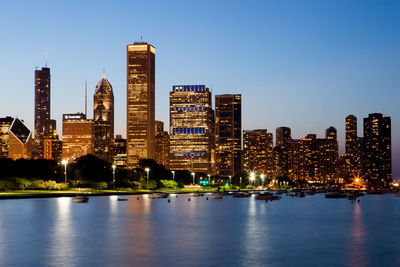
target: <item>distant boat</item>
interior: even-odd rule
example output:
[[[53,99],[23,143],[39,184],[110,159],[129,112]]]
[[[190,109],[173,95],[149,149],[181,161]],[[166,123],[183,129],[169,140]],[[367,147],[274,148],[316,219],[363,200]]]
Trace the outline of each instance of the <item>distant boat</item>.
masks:
[[[272,194],[273,195],[267,194],[260,194],[258,195],[257,195],[255,199],[258,200],[265,200],[267,201],[278,200],[282,197],[280,196],[276,196]]]
[[[234,194],[233,192],[233,197],[236,198],[247,198],[251,196],[251,194],[246,192],[235,192]]]
[[[223,199],[223,194],[215,193],[211,195],[211,198],[214,199]]]
[[[193,197],[201,197],[205,194],[204,193],[196,192],[191,192],[193,193],[189,193],[188,196]]]
[[[168,193],[160,192],[155,192],[150,194],[149,193],[148,198],[152,199],[161,198],[166,198],[170,195]]]
[[[128,199],[126,198],[118,198],[118,201],[128,201]]]
[[[87,196],[78,196],[74,198],[73,201],[73,202],[78,203],[87,203],[89,199]]]

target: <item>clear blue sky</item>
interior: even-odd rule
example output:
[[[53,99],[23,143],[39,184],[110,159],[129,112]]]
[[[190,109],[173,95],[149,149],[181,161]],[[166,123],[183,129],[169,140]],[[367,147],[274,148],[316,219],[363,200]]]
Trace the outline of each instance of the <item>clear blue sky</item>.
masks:
[[[1,5],[0,28],[1,37],[0,48],[0,116],[12,115],[22,118],[33,130],[34,74],[35,66],[44,66],[44,50],[48,50],[48,62],[52,76],[52,117],[58,120],[58,130],[61,134],[61,115],[84,110],[84,82],[88,81],[89,108],[91,107],[94,88],[101,77],[103,68],[114,89],[116,110],[116,133],[125,134],[126,114],[126,44],[142,39],[156,46],[156,119],[168,122],[169,92],[173,84],[204,84],[211,88],[214,94],[239,93],[243,94],[243,129],[266,128],[274,133],[277,126],[290,126],[294,138],[302,138],[308,133],[315,133],[322,137],[326,128],[333,126],[338,129],[340,148],[343,153],[345,116],[352,113],[359,118],[359,135],[362,135],[362,119],[372,112],[381,112],[392,117],[393,169],[395,176],[400,177],[400,15],[400,1],[347,1],[204,1],[56,1],[52,0],[32,1],[4,0]]]

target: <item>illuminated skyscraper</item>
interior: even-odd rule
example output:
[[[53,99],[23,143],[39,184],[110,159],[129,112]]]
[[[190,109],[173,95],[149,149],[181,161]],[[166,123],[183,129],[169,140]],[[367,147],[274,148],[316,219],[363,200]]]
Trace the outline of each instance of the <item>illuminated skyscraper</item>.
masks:
[[[362,172],[362,154],[361,139],[357,135],[357,119],[354,115],[350,115],[346,117],[345,146],[345,155],[346,161],[349,166],[350,173],[348,174],[352,177],[361,176]]]
[[[224,177],[233,176],[241,171],[241,148],[242,138],[241,115],[241,94],[228,94],[224,95],[215,95],[215,146],[216,164],[217,174]]]
[[[286,177],[288,174],[288,143],[291,139],[291,129],[288,127],[280,127],[276,128],[276,146],[274,149],[274,178],[279,177]]]
[[[268,132],[268,130],[264,129],[259,129],[257,130],[245,130],[243,133],[243,166],[245,172],[255,172],[264,174],[268,177],[272,177],[274,168],[273,141],[273,134]]]
[[[79,157],[89,154],[93,154],[94,150],[94,126],[92,120],[87,120],[85,114],[79,113],[74,114],[63,114],[63,128],[62,151],[62,159],[70,161],[74,160]]]
[[[17,118],[12,122],[11,128],[10,126],[9,131],[9,138],[8,157],[14,160],[19,159],[30,159],[32,156],[32,134],[30,130],[26,127],[22,121]]]
[[[168,132],[164,131],[164,123],[161,121],[155,121],[155,161],[159,164],[161,164],[167,168],[169,168],[170,138]]]
[[[364,171],[368,184],[376,188],[379,187],[389,187],[392,180],[392,170],[391,147],[391,118],[379,113],[375,113],[373,114],[369,114],[368,118],[364,118],[364,147],[363,151],[364,155]]]
[[[170,93],[170,168],[173,170],[186,170],[210,174],[211,170],[211,152],[213,144],[214,115],[211,100],[211,93],[209,89],[203,85],[175,85]]]
[[[95,136],[94,141],[94,154],[98,157],[106,161],[111,163],[113,160],[113,152],[112,145],[113,147],[114,124],[114,99],[112,87],[108,80],[106,78],[104,74],[99,83],[97,84],[94,95],[93,107],[94,133]]]
[[[14,119],[11,117],[7,117],[3,118],[0,118],[0,158],[8,158],[9,152],[8,154],[9,140],[9,130]]]
[[[127,46],[127,168],[135,168],[141,158],[154,158],[155,120],[155,49],[152,45],[145,43],[135,43]]]
[[[47,66],[39,70],[35,70],[35,99],[34,122],[35,126],[34,133],[35,142],[34,143],[33,153],[35,158],[43,158],[43,144],[45,136],[51,136],[56,127],[56,123],[54,120],[50,121],[50,70]]]
[[[329,138],[321,139],[322,138],[317,138],[315,134],[308,134],[305,138],[288,141],[288,176],[293,180],[297,180],[314,181],[322,183],[336,180],[336,161],[338,157],[338,147],[337,140],[333,136],[333,129],[329,128],[327,131]]]

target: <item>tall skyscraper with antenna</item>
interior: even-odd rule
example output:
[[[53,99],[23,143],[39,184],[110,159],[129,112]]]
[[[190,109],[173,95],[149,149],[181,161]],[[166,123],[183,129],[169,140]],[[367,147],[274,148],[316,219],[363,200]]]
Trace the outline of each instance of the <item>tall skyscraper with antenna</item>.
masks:
[[[56,121],[50,119],[50,94],[51,90],[50,77],[50,68],[47,67],[47,58],[46,61],[46,66],[39,70],[35,70],[35,95],[34,118],[34,134],[35,142],[34,140],[33,158],[43,158],[43,143],[45,138],[51,136],[55,134],[56,128]]]
[[[155,148],[155,48],[150,44],[143,42],[135,42],[137,43],[127,45],[127,137],[127,168],[133,168],[137,166],[140,159],[145,158],[154,158]]]

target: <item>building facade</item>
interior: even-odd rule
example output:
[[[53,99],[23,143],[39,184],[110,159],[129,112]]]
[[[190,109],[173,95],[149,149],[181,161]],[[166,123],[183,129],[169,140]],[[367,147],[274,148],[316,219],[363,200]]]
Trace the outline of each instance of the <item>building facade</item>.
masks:
[[[31,159],[32,155],[32,134],[30,130],[26,127],[22,121],[17,118],[13,120],[13,121],[9,129],[9,138],[8,153],[8,157],[14,160],[21,159]]]
[[[195,172],[202,172],[207,174],[211,174],[211,155],[213,147],[214,125],[214,115],[212,107],[211,92],[205,85],[174,85],[170,97],[170,168],[173,170],[187,170]]]
[[[291,136],[291,129],[288,127],[280,127],[276,128],[276,146],[280,146],[286,143],[290,140],[292,139]]]
[[[256,130],[247,130],[243,131],[243,166],[245,172],[254,172],[266,175],[269,178],[273,177],[274,164],[273,145],[273,134],[269,133],[267,129],[260,129]]]
[[[135,43],[127,46],[127,168],[135,168],[141,158],[154,158],[155,120],[155,49],[152,45],[145,43]]]
[[[93,104],[94,137],[94,155],[106,161],[111,163],[113,160],[113,148],[114,126],[114,98],[112,86],[105,76],[105,74],[97,85],[95,90]]]
[[[9,154],[8,152],[9,144],[9,130],[13,121],[14,121],[14,118],[10,117],[6,117],[4,118],[0,118],[0,158],[8,158]]]
[[[369,185],[373,187],[389,187],[392,182],[392,169],[391,146],[391,117],[378,113],[369,114],[368,118],[364,118],[364,140],[363,144],[364,148],[363,150],[364,156],[363,158],[365,178]]]
[[[155,161],[159,164],[163,165],[164,167],[169,168],[170,163],[169,165],[170,141],[170,137],[168,133],[169,132],[164,131],[164,123],[160,121],[155,121]]]
[[[301,139],[291,140],[288,143],[288,176],[293,180],[299,180],[312,181],[320,183],[337,182],[336,177],[336,163],[338,156],[338,144],[336,139],[331,138],[330,133],[324,139],[320,138],[317,138],[315,134],[308,134],[305,138]],[[332,128],[328,131],[331,132]]]
[[[43,158],[44,148],[44,138],[52,135],[53,130],[55,130],[56,126],[55,120],[50,121],[50,91],[51,87],[50,80],[50,68],[45,67],[40,70],[35,70],[35,97],[34,120],[34,135],[33,154],[34,158]]]
[[[241,94],[227,94],[223,95],[215,95],[215,158],[217,175],[224,177],[233,176],[241,171],[242,132],[241,113]]]
[[[62,160],[72,161],[79,157],[89,154],[94,154],[94,124],[92,120],[87,120],[85,114],[81,113],[74,114],[63,114],[63,128],[62,151]]]
[[[351,171],[347,174],[351,177],[357,177],[362,176],[362,144],[361,139],[358,135],[357,130],[357,119],[354,115],[350,115],[346,117],[345,124],[345,150],[346,164],[349,165],[348,168]]]

